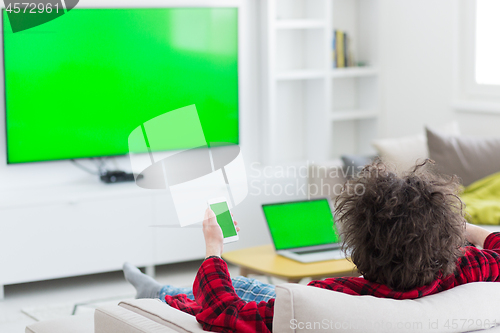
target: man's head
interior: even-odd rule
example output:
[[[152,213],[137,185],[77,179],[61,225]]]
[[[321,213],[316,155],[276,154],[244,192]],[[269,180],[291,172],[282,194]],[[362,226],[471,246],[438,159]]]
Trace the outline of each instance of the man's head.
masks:
[[[428,168],[432,161],[428,160],[411,171],[401,176],[392,171],[380,161],[376,161],[364,168],[357,177],[347,182],[341,195],[337,198],[335,211],[337,220],[343,239],[345,249],[349,251],[352,261],[367,280],[384,284],[395,290],[402,291],[412,289],[432,282],[440,272],[447,276],[456,270],[456,262],[462,253],[461,248],[465,241],[465,220],[463,216],[462,203],[458,197],[459,184],[456,178],[445,178],[438,176]]]

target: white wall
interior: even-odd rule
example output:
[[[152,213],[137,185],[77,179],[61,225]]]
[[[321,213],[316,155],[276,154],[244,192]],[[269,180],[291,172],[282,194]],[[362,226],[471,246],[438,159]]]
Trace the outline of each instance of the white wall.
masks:
[[[381,0],[380,23],[381,55],[383,82],[383,104],[384,112],[381,128],[381,135],[385,137],[395,137],[420,133],[425,125],[440,125],[455,119],[459,121],[462,134],[481,135],[497,135],[500,124],[500,116],[490,115],[457,113],[451,108],[454,95],[454,65],[456,45],[456,38],[462,37],[456,35],[458,7],[461,2],[454,0]]]

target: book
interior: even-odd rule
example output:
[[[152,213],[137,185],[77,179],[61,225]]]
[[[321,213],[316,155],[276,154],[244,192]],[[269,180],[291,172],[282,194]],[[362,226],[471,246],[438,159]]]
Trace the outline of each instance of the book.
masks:
[[[349,67],[354,67],[355,65],[355,61],[352,50],[352,40],[350,36],[347,36],[347,60],[348,58],[347,65]]]
[[[332,63],[334,68],[352,67],[356,66],[355,59],[352,50],[352,40],[348,33],[340,30],[334,30],[333,34],[332,47]]]
[[[344,55],[344,67],[349,67],[348,47],[348,40],[347,33],[344,32],[343,35],[343,39],[344,45],[343,49]]]
[[[335,67],[341,68],[345,67],[345,63],[344,44],[344,32],[340,30],[336,30],[336,51],[337,49],[336,56],[336,62],[337,66]]]
[[[338,67],[337,66],[336,48],[336,31],[335,29],[333,34],[332,49],[332,63],[334,68]]]

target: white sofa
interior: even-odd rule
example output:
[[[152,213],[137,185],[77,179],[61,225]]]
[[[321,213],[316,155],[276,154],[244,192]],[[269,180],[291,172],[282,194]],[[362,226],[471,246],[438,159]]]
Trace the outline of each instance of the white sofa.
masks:
[[[480,330],[491,332],[500,332],[500,296],[500,283],[490,282],[477,282],[455,287],[437,294],[414,300],[398,300],[377,298],[372,296],[353,296],[337,292],[295,284],[284,284],[276,287],[277,294],[273,327],[273,332],[351,332],[355,333],[388,332],[466,332]],[[80,317],[37,323],[26,327],[26,333],[54,333],[65,332],[92,333],[109,333],[113,332],[130,333],[204,332],[194,317],[172,308],[158,300],[148,299],[140,299],[121,303],[116,306],[98,308],[94,315],[94,326],[91,325],[92,317]]]

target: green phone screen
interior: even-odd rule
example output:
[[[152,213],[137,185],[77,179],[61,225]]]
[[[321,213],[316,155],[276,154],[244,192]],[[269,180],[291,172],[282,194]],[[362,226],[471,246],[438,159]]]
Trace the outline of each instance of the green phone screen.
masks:
[[[217,221],[221,228],[223,233],[224,238],[235,236],[237,235],[233,221],[228,207],[226,202],[218,202],[220,203],[210,204],[211,209],[215,213]]]

